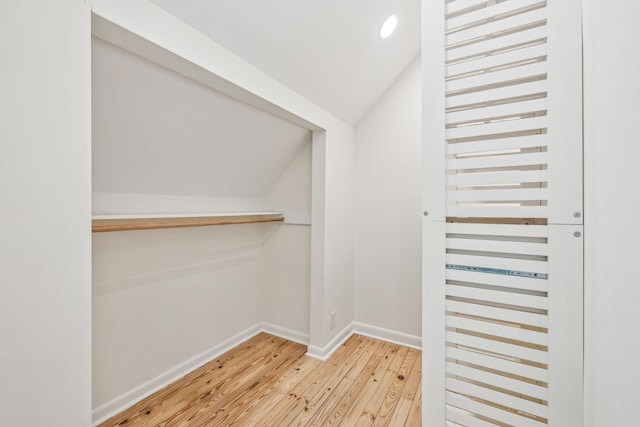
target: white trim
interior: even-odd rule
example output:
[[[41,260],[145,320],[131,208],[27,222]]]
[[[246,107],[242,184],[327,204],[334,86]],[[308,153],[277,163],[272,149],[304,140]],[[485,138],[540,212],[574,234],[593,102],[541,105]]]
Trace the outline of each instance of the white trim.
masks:
[[[445,81],[446,45],[445,28],[446,2],[422,0],[422,107],[422,205],[423,211],[422,242],[422,341],[429,344],[429,351],[422,351],[423,374],[422,379],[423,394],[422,399],[422,426],[443,426],[445,422],[445,289],[444,268],[445,264],[446,176],[446,116]]]
[[[422,211],[428,213],[427,220],[432,221],[445,221],[446,180],[445,165],[446,154],[445,149],[446,144],[445,123],[445,27],[445,0],[434,1],[422,0],[422,7],[422,136]]]
[[[353,322],[346,327],[327,344],[323,348],[311,345],[308,346],[308,350],[306,354],[309,357],[323,361],[325,361],[345,342],[350,338],[353,333]]]
[[[420,337],[371,325],[358,322],[352,322],[346,327],[330,342],[322,348],[310,345],[308,347],[307,356],[323,361],[325,361],[342,345],[353,335],[357,334],[419,350],[422,350],[422,338]]]
[[[422,350],[422,337],[408,334],[379,327],[358,322],[352,322],[353,330],[352,334],[357,334],[381,340],[419,350]]]
[[[105,421],[109,418],[123,411],[138,402],[179,379],[196,369],[235,347],[254,336],[263,331],[263,324],[256,324],[215,346],[210,349],[183,362],[145,383],[138,386],[102,405],[92,410],[92,415],[93,425],[95,426]]]
[[[548,32],[548,53],[547,57],[548,71],[548,182],[549,194],[548,205],[549,211],[548,224],[583,224],[583,215],[574,215],[583,211],[583,137],[582,132],[583,122],[582,43],[581,0],[562,0],[547,2],[548,18],[547,24]]]
[[[446,280],[445,275],[446,253],[445,249],[446,223],[427,220],[423,222],[422,283],[422,336],[423,342],[429,345],[428,351],[422,351],[423,371],[422,384],[423,388],[422,411],[422,426],[444,426],[446,417],[445,410],[446,368],[445,361],[446,357],[445,352],[446,333],[445,322],[446,302],[445,287]]]
[[[584,346],[583,241],[584,227],[577,225],[558,225],[550,224],[549,229],[549,259],[548,338],[548,426],[579,427],[584,426],[583,414],[584,366]]]
[[[260,327],[261,331],[269,334],[274,335],[309,347],[309,334],[303,333],[286,328],[275,325],[267,322],[261,322]]]

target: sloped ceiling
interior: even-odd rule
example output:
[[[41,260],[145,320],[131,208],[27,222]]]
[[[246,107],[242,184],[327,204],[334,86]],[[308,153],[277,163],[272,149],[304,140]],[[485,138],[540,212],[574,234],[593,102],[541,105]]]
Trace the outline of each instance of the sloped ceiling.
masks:
[[[347,123],[355,125],[399,75],[418,54],[420,49],[420,0],[151,0],[156,4],[271,76]],[[395,13],[399,19],[398,30],[388,39],[382,42],[378,37],[378,30],[384,18]]]
[[[127,193],[246,198],[263,197],[288,166],[311,142],[311,134],[308,130],[224,95],[183,76],[99,39],[92,40],[93,142],[93,192]]]

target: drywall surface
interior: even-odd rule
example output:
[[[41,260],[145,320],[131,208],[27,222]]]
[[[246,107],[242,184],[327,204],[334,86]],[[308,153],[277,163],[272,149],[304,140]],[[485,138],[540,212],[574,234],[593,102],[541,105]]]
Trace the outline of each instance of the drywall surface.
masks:
[[[312,167],[312,145],[310,140],[309,143],[303,145],[293,160],[288,163],[279,176],[269,187],[263,199],[263,206],[267,209],[285,213],[285,223],[311,224]]]
[[[319,328],[324,334],[323,344],[327,344],[341,331],[352,323],[354,302],[353,293],[354,234],[353,224],[354,212],[353,201],[355,196],[354,185],[355,178],[354,171],[355,160],[354,131],[350,128],[333,126],[326,133],[324,210],[324,268],[323,299],[312,300],[312,312],[316,303],[324,300],[324,318],[320,322]],[[329,315],[335,311],[335,328],[329,329]],[[317,227],[314,210],[312,205],[312,227]],[[314,345],[318,343],[312,334],[311,341]],[[312,239],[312,255],[314,243]]]
[[[260,320],[276,327],[292,331],[303,340],[308,341],[310,320],[309,316],[310,298],[310,244],[311,228],[307,225],[273,224],[264,224],[265,233],[262,260],[262,272],[258,286],[259,300]]]
[[[103,233],[95,233],[93,237],[93,405],[98,407],[155,378],[186,361],[210,349],[233,336],[259,323],[258,310],[259,286],[263,284],[260,268],[262,256],[264,233],[260,224]]]
[[[94,14],[104,21],[94,24],[94,31],[100,31],[102,39],[117,40],[135,50],[190,73],[220,90],[243,100],[322,134],[322,144],[315,146],[320,137],[314,134],[313,161],[313,182],[311,250],[311,273],[310,342],[317,347],[323,347],[353,320],[353,245],[354,129],[221,47],[216,43],[146,0],[89,0]],[[327,318],[331,310],[336,310],[336,328],[330,330]],[[107,23],[115,23],[119,28]]]
[[[250,202],[261,199],[285,169],[312,140],[309,130],[234,99],[193,80],[100,39],[93,37],[92,41],[93,143],[93,191],[97,193],[132,193],[142,195],[151,195],[172,195],[213,200],[211,210],[230,210],[228,201],[237,200],[239,211]],[[215,200],[220,200],[221,209],[216,209]]]
[[[263,283],[260,287],[260,316],[262,321],[274,326],[295,332],[300,340],[309,341],[310,323],[311,229],[312,166],[312,145],[306,143],[268,190],[264,200],[265,205],[274,210],[285,212],[285,224],[264,224],[265,233],[263,255],[263,274],[261,279]]]
[[[356,137],[355,291],[355,321],[417,336],[421,335],[421,117],[421,67],[419,57],[410,65],[357,126]]]
[[[637,268],[640,251],[640,229],[636,226],[640,213],[640,195],[638,191],[640,147],[637,140],[640,133],[640,84],[638,80],[640,57],[637,41],[640,36],[636,19],[640,14],[640,6],[637,1],[625,0],[616,2],[614,7],[609,3],[593,0],[584,0],[584,42],[585,204],[585,427],[619,426],[635,424],[635,413],[640,405],[638,386],[640,379],[640,342],[638,338],[640,289]]]
[[[74,0],[51,1],[5,2],[0,18],[0,49],[3,63],[0,73],[0,134],[2,149],[0,157],[0,218],[0,334],[2,338],[0,380],[0,418],[3,426],[88,426],[91,422],[91,372],[90,181],[90,22],[88,9],[83,2]]]

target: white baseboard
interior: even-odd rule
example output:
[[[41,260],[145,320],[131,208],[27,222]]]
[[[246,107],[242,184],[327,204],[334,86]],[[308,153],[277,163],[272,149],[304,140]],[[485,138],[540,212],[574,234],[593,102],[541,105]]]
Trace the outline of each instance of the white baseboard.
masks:
[[[323,347],[319,347],[311,345],[308,345],[308,350],[306,354],[308,356],[322,361],[326,361],[353,333],[353,322],[346,327],[327,344]]]
[[[375,326],[357,322],[352,322],[353,332],[354,333],[385,341],[401,345],[419,350],[422,348],[422,339],[421,337],[408,334],[387,329]]]
[[[95,426],[105,421],[109,418],[132,406],[136,403],[170,384],[199,367],[237,346],[243,342],[263,331],[262,330],[262,324],[257,324],[228,339],[208,350],[180,364],[149,381],[92,410],[92,415],[93,425]]]
[[[353,322],[345,328],[332,340],[328,344],[323,347],[319,347],[308,345],[307,356],[323,361],[325,361],[345,342],[354,334],[357,334],[393,343],[420,350],[422,346],[422,341],[421,337],[358,322]]]
[[[307,346],[309,345],[310,338],[308,334],[301,333],[293,330],[275,325],[267,322],[264,322],[260,324],[261,331],[273,335]]]

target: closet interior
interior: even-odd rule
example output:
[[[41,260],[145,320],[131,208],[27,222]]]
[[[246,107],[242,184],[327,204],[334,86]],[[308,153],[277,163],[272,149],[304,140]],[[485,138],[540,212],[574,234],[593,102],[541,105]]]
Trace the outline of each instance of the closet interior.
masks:
[[[92,41],[93,299],[93,405],[95,409],[129,394],[138,395],[168,380],[220,350],[232,338],[266,328],[304,343],[309,343],[312,131],[246,103],[94,35]]]

